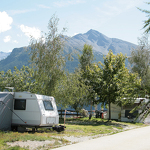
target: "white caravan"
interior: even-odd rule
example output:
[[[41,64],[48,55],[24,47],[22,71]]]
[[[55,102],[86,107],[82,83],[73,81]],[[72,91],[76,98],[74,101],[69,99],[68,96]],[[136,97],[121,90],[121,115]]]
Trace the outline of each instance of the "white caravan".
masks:
[[[42,95],[34,94],[27,92],[13,92],[9,93],[9,92],[6,94],[11,95],[9,94],[13,95],[13,98],[11,99],[6,96],[3,98],[1,98],[1,101],[3,101],[3,107],[4,105],[7,109],[7,103],[4,103],[4,98],[6,102],[7,101],[13,101],[12,105],[12,110],[10,109],[12,112],[11,125],[13,129],[17,129],[19,127],[24,127],[22,128],[30,127],[34,129],[41,127],[48,127],[46,128],[54,127],[52,128],[58,131],[62,131],[64,127],[62,126],[57,126],[59,123],[59,116],[56,105],[54,97]],[[2,110],[5,108],[1,107],[1,116],[0,118],[3,118],[4,115]],[[0,95],[4,93],[2,92],[0,92]],[[3,119],[0,119],[0,123],[2,120]],[[1,130],[1,126],[0,128]]]
[[[137,98],[134,103],[134,104],[129,105],[120,107],[121,106],[117,106],[116,104],[111,103],[111,119],[120,120],[120,121],[129,122],[135,122],[133,121],[139,122],[150,123],[150,115],[148,115],[145,119],[145,120],[142,119],[141,121],[141,116],[138,117],[136,121],[135,119],[137,114],[141,113],[142,111],[142,107],[138,108],[134,113],[130,113],[131,110],[141,103],[146,103],[150,100],[146,98]],[[106,116],[107,120],[109,117],[109,108],[107,112],[107,118]]]

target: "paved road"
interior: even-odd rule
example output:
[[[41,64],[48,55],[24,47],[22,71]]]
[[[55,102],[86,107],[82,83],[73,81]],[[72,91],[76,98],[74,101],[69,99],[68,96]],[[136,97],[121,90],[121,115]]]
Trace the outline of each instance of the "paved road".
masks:
[[[55,150],[150,150],[150,126],[146,126],[148,127],[144,127],[127,131],[122,132],[117,134],[101,137],[99,138],[86,141],[75,144],[69,145],[62,147],[54,149]]]

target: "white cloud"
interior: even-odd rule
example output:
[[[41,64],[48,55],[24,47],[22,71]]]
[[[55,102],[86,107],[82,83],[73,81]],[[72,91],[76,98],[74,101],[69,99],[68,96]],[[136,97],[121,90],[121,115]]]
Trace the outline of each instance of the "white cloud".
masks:
[[[74,36],[78,34],[80,33],[74,33],[73,37]]]
[[[11,29],[11,25],[13,21],[12,17],[11,17],[4,11],[2,12],[0,12],[0,33],[3,32],[4,32]]]
[[[8,52],[12,52],[12,50],[8,50]]]
[[[36,11],[36,9],[25,9],[23,10],[10,10],[10,12],[12,15],[21,14],[27,13],[30,12]]]
[[[51,7],[44,5],[40,4],[39,6],[38,4],[38,7],[43,8],[50,9]]]
[[[12,36],[5,36],[4,41],[6,43],[10,41],[11,37]]]
[[[144,2],[142,1],[144,0],[128,0],[124,1],[118,0],[114,0],[112,1],[108,1],[102,2],[104,3],[100,6],[95,6],[95,9],[97,12],[98,17],[101,19],[101,22],[105,22],[111,18],[121,14],[122,13],[123,13],[129,10],[129,9],[133,9],[137,7]]]
[[[83,3],[85,3],[85,0],[62,0],[58,2],[54,2],[54,5],[58,7],[62,7],[72,5]]]
[[[39,39],[41,36],[41,32],[38,28],[25,26],[26,25],[20,25],[20,30],[21,28],[22,32],[24,32],[26,36],[36,38],[34,39]]]
[[[17,43],[16,44],[20,42],[16,41],[18,40],[14,40],[13,43]]]
[[[21,34],[17,34],[17,37],[22,37],[22,34],[20,35]]]
[[[123,1],[117,0],[117,3],[123,7],[124,9],[128,9],[137,7],[144,2],[142,1],[144,0],[129,0]]]

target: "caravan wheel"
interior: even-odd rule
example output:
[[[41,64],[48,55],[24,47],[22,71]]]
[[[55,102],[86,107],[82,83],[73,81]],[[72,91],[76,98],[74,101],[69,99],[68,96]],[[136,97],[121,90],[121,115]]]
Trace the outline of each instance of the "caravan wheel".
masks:
[[[32,132],[35,133],[35,128],[32,128]]]
[[[17,129],[18,132],[26,132],[26,127],[20,126],[18,126]]]
[[[58,132],[64,131],[66,127],[64,126],[61,125],[53,127],[53,130],[56,130]]]
[[[11,130],[13,131],[17,131],[17,126],[11,126]]]

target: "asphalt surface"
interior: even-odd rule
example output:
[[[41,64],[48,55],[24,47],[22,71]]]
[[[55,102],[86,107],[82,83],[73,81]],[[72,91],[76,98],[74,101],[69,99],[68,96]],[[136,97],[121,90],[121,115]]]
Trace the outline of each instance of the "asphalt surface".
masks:
[[[75,144],[69,145],[62,147],[54,149],[55,150],[150,150],[150,126],[146,126],[146,127],[139,128],[126,131],[112,135],[102,137],[95,139],[89,140]]]

